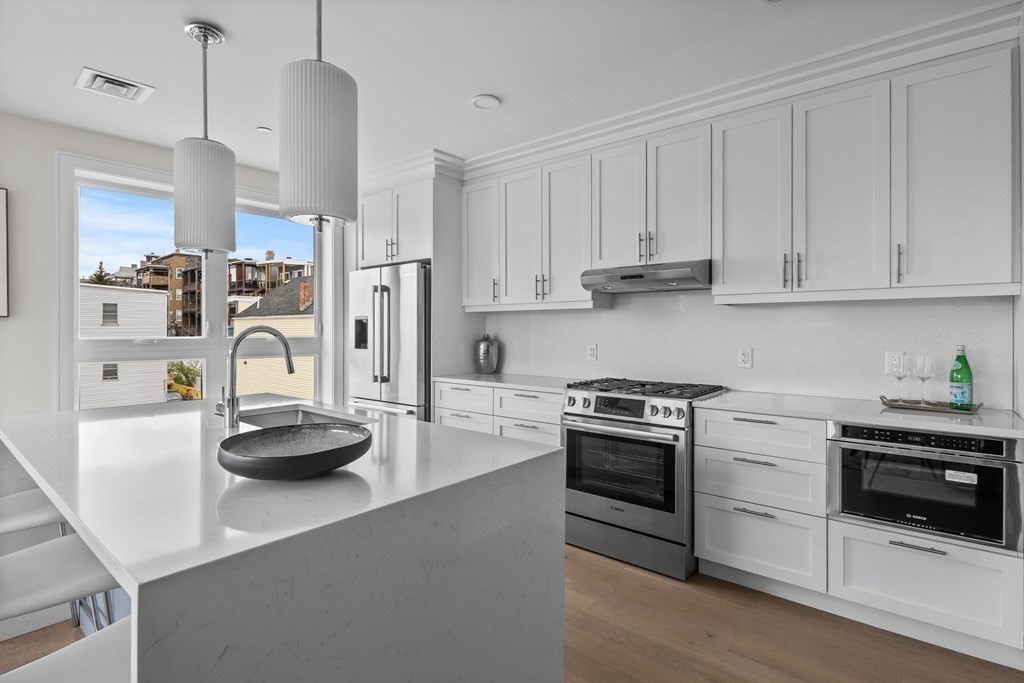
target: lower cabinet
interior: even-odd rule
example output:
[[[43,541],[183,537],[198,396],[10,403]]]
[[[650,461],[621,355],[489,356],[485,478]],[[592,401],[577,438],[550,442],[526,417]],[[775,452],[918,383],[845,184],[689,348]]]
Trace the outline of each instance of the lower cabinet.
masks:
[[[553,445],[560,445],[560,426],[556,425],[519,419],[496,416],[493,419],[493,433],[500,436],[515,438]]]
[[[827,582],[827,563],[826,520],[818,517],[701,493],[695,493],[694,535],[695,553],[698,558],[825,593]]]
[[[434,423],[551,445],[560,446],[561,434],[560,423],[563,392],[558,392],[506,387],[502,385],[484,386],[453,382],[435,381],[434,386]]]
[[[1024,559],[943,542],[923,535],[913,535],[833,521],[829,521],[828,593],[837,597],[1020,649],[1024,646]]]
[[[444,408],[435,408],[434,423],[479,432],[492,433],[494,429],[493,416]]]

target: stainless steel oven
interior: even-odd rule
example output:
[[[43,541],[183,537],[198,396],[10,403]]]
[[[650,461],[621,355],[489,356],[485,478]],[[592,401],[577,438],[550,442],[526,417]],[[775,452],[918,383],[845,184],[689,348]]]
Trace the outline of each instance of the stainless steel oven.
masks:
[[[904,527],[966,541],[1019,554],[1022,550],[1021,490],[1024,465],[1021,461],[1020,446],[1015,440],[838,423],[831,423],[828,455],[830,516]]]

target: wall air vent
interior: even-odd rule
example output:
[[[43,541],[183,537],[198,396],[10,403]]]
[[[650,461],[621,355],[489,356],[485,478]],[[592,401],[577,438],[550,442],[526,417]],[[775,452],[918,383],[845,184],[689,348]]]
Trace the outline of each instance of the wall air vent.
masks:
[[[108,74],[88,67],[84,67],[75,83],[76,88],[142,104],[155,90],[154,87]]]

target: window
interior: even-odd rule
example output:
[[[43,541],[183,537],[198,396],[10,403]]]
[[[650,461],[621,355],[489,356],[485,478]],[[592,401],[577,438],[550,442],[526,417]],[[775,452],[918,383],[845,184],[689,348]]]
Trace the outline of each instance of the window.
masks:
[[[102,381],[118,380],[118,364],[102,364]]]
[[[218,396],[227,376],[226,356],[234,329],[269,323],[286,334],[297,362],[296,375],[286,375],[278,342],[263,334],[246,339],[238,351],[240,393],[258,390],[293,396],[333,399],[337,379],[334,358],[324,358],[320,320],[336,334],[334,304],[341,292],[327,291],[323,298],[331,310],[320,310],[320,249],[327,247],[340,265],[341,239],[279,218],[273,196],[246,190],[239,193],[236,254],[195,254],[175,250],[172,177],[168,174],[60,153],[58,157],[59,187],[59,306],[62,333],[60,337],[59,404],[60,410],[160,402]],[[194,364],[202,381],[195,385],[171,381],[171,365]],[[117,366],[117,381],[104,380],[104,366]],[[333,277],[329,263],[322,276]]]

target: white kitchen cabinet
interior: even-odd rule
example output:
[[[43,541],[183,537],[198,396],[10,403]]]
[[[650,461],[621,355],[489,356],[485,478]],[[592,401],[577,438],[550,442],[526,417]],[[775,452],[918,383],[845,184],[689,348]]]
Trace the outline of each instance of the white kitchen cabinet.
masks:
[[[712,257],[713,295],[784,292],[791,290],[792,200],[792,106],[786,105],[724,119],[712,125],[713,149]]]
[[[699,492],[821,517],[826,516],[826,464],[697,446],[694,450],[694,490]]]
[[[711,126],[707,124],[680,129],[646,140],[647,187],[646,196],[646,263],[660,263],[706,259],[711,258]]]
[[[794,105],[793,228],[793,291],[887,288],[890,283],[889,81],[885,80],[796,101]]]
[[[1024,559],[939,541],[923,534],[906,534],[829,520],[828,594],[858,603],[1020,649],[1024,646]]]
[[[493,419],[493,433],[500,436],[525,440],[556,446],[560,445],[560,427],[557,425],[514,418],[502,417],[495,415]]]
[[[434,414],[434,423],[483,433],[494,433],[493,416],[464,411],[455,410],[444,408],[436,408]]]
[[[362,198],[358,237],[358,264],[360,268],[386,264],[428,259],[432,257],[433,221],[433,180],[427,179],[394,188],[373,193]]]
[[[460,384],[444,382],[434,382],[434,407],[488,414],[489,416],[493,411],[494,403],[493,399],[494,393],[493,388],[469,384]]]
[[[646,261],[647,243],[645,214],[646,210],[646,147],[644,141],[637,141],[592,153],[592,268],[603,268],[641,264]]]
[[[499,252],[499,188],[497,178],[465,185],[462,190],[463,210],[463,306],[469,306],[492,304],[498,302]]]
[[[894,213],[892,236],[893,287],[1006,283],[1014,281],[1013,196],[1014,161],[1012,51],[1008,49],[960,59],[899,75],[892,79],[893,94],[892,159]]]
[[[541,169],[538,167],[499,178],[499,254],[500,274],[499,301],[508,304],[518,304],[541,301],[542,251],[542,212]]]
[[[707,409],[694,410],[693,432],[695,445],[712,447],[761,455],[774,456],[823,464],[826,460],[827,428],[825,421]]]
[[[592,295],[580,285],[580,274],[591,267],[591,157],[588,155],[542,166],[542,247],[541,300],[548,302],[582,301],[591,299]]]
[[[697,492],[694,503],[694,538],[695,554],[700,559],[725,565],[820,592],[825,592],[827,585],[827,558],[826,519]]]
[[[560,424],[563,392],[546,392],[530,390],[499,388],[495,388],[493,397],[494,414],[516,419],[537,421],[554,424]]]

